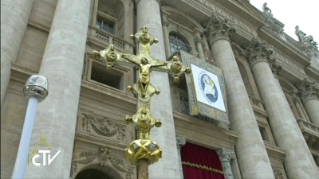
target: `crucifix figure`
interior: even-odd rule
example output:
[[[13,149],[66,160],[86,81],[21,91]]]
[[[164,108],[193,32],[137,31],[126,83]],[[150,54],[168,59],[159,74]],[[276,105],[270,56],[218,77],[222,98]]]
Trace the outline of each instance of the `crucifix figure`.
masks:
[[[125,119],[127,123],[133,122],[136,124],[138,132],[138,139],[131,142],[125,150],[125,156],[131,163],[139,166],[139,178],[148,178],[148,165],[158,161],[161,156],[162,152],[157,144],[149,139],[151,127],[160,127],[162,123],[160,119],[156,119],[151,116],[150,107],[150,98],[155,94],[159,95],[160,91],[150,84],[150,74],[152,70],[167,72],[173,77],[175,82],[179,82],[179,77],[185,73],[187,74],[191,72],[190,68],[184,66],[175,55],[171,61],[167,61],[156,59],[150,56],[150,46],[159,41],[149,33],[147,27],[142,27],[135,35],[131,35],[131,38],[136,40],[139,44],[139,51],[137,55],[122,53],[117,52],[112,44],[105,49],[100,51],[92,51],[92,57],[103,62],[106,66],[108,70],[118,64],[128,65],[137,67],[139,70],[138,82],[132,86],[128,86],[128,90],[132,92],[138,97],[138,108],[136,114],[131,116],[127,115]]]

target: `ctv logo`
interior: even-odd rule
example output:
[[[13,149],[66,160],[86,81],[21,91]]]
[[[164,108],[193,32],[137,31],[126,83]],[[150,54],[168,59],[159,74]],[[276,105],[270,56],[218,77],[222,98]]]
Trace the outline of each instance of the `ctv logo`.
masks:
[[[30,164],[30,159],[33,165],[38,167],[40,166],[49,166],[59,154],[60,154],[61,150],[57,150],[59,151],[51,157],[51,153],[49,144],[47,144],[45,140],[43,135],[42,135],[40,140],[32,151],[31,149],[28,155],[28,167]],[[45,144],[48,148],[48,150],[38,150],[37,154],[35,154],[37,148],[41,143]],[[39,158],[42,153],[42,162],[41,162],[37,162],[36,159]],[[42,165],[40,164],[42,163]]]

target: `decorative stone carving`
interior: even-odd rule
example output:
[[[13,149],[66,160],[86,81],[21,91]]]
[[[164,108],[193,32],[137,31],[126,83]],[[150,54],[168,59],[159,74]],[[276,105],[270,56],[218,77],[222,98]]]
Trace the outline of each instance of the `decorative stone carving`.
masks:
[[[304,103],[309,100],[318,99],[319,97],[319,84],[316,84],[315,82],[308,79],[304,79],[302,83],[300,84],[299,89],[299,95],[303,101]]]
[[[271,46],[267,44],[263,41],[256,38],[253,38],[252,40],[246,49],[246,57],[252,68],[256,63],[261,62],[270,62],[270,63],[275,61],[275,59],[273,55],[274,53],[273,46]]]
[[[122,172],[126,174],[125,175],[126,179],[130,179],[133,178],[133,169],[136,168],[132,165],[131,165],[127,167],[125,165],[124,159],[117,158],[116,156],[112,156],[110,155],[111,149],[104,147],[100,147],[100,148],[99,152],[87,151],[82,151],[78,156],[74,154],[73,153],[73,158],[71,168],[70,176],[71,178],[73,174],[77,172],[77,164],[88,164],[92,162],[99,156],[99,164],[103,167],[104,167],[108,166],[108,162],[109,160],[113,167]]]
[[[210,45],[216,41],[216,40],[223,39],[229,40],[229,36],[232,36],[236,31],[236,27],[235,23],[232,22],[227,19],[223,19],[219,17],[214,13],[213,13],[210,19],[207,24],[206,31],[206,33],[210,43]]]
[[[274,173],[275,179],[285,179],[281,169],[273,169]]]
[[[300,27],[298,26],[296,26],[295,29],[295,33],[297,36],[301,45],[301,49],[310,59],[315,58],[319,58],[319,54],[317,44],[318,43],[314,41],[312,36],[310,35],[306,36],[306,34],[298,28]]]
[[[180,150],[182,146],[186,144],[186,137],[182,135],[176,134],[176,144],[178,149]]]
[[[282,69],[282,65],[278,62],[271,62],[270,65],[270,67],[275,77],[277,77]]]
[[[126,127],[124,124],[116,123],[118,122],[109,119],[103,116],[99,116],[95,114],[91,113],[82,113],[83,116],[82,121],[82,130],[86,131],[87,132],[91,132],[90,128],[91,130],[92,128],[94,132],[100,135],[107,137],[112,137],[116,135],[118,140],[119,140],[123,141],[125,137],[125,133]]]
[[[283,33],[284,24],[279,21],[273,17],[272,11],[267,7],[267,3],[264,3],[263,6],[263,14],[266,18],[265,25],[266,23],[266,27],[267,27],[271,30],[277,33],[285,40],[286,40]]]
[[[268,17],[273,18],[273,14],[271,12],[273,11],[269,10],[271,9],[267,7],[267,3],[264,3],[263,6],[263,14],[267,16]]]
[[[109,160],[109,154],[111,150],[107,148],[102,147],[101,146],[99,155],[100,159],[100,165],[103,166],[107,166],[106,162],[107,160],[108,158]]]
[[[221,149],[216,150],[217,154],[218,154],[219,158],[221,161],[224,174],[225,179],[234,179],[230,163],[231,159],[233,159],[235,158],[235,154],[233,150],[223,148],[219,148]]]

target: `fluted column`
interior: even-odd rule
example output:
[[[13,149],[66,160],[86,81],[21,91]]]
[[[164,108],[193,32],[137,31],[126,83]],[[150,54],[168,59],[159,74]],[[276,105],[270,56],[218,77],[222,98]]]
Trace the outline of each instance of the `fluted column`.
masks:
[[[180,179],[183,179],[184,178],[183,173],[182,161],[181,156],[181,151],[182,145],[183,147],[186,143],[186,137],[182,135],[178,135],[177,133],[176,137],[176,141],[178,154],[179,159],[180,175]]]
[[[34,2],[34,0],[1,0],[1,106],[10,80],[11,70],[11,63],[15,62],[18,56],[21,45],[26,29],[29,19]]]
[[[243,178],[274,178],[273,172],[270,163],[254,114],[249,98],[236,61],[229,40],[229,36],[235,32],[233,25],[228,22],[217,17],[212,20],[212,24],[208,30],[208,35],[214,59],[216,63],[224,72],[228,104],[228,111],[230,118],[231,129],[238,133],[238,137],[236,145],[236,151],[238,158],[239,165]]]
[[[151,134],[151,140],[156,141],[162,150],[162,157],[158,162],[154,164],[149,166],[149,178],[151,179],[166,178],[164,179],[172,178],[176,178],[180,176],[179,162],[178,155],[176,148],[175,130],[170,91],[170,87],[167,73],[153,71],[151,74],[151,84],[162,92],[158,95],[154,95],[151,99],[151,112],[154,117],[161,119],[163,123],[161,127],[159,128],[152,129]],[[150,55],[155,58],[162,60],[166,60],[162,27],[160,9],[159,0],[136,0],[137,14],[137,30],[144,26],[148,27],[150,33],[160,41],[156,44],[152,44]]]
[[[166,57],[169,57],[171,55],[170,48],[169,36],[168,27],[169,24],[168,17],[169,14],[168,14],[164,12],[162,12],[163,29],[164,41],[165,50],[166,54]]]
[[[40,73],[48,78],[50,83],[49,94],[46,100],[39,104],[36,115],[35,124],[33,128],[32,138],[30,148],[33,149],[40,139],[42,134],[51,148],[51,153],[55,154],[59,149],[61,152],[49,166],[43,167],[36,167],[32,165],[28,166],[25,176],[25,178],[69,178],[72,158],[75,130],[77,119],[77,112],[78,108],[81,83],[81,79],[89,18],[90,0],[59,0],[55,12],[46,47],[40,69]]]
[[[314,84],[316,83],[306,79],[301,83],[301,84],[299,88],[300,90],[300,95],[303,103],[305,107],[307,113],[312,123],[318,126],[319,126],[319,84]]]
[[[224,174],[225,179],[234,179],[234,178],[230,162],[232,158],[233,160],[235,156],[235,154],[234,152],[235,151],[223,148],[222,148],[215,151],[217,152],[217,153],[221,162]]]
[[[247,56],[250,63],[253,74],[262,99],[269,116],[269,122],[276,142],[279,147],[285,150],[286,154],[284,161],[284,163],[288,178],[300,178],[311,179],[319,176],[318,170],[316,167],[308,147],[300,130],[277,78],[273,77],[278,75],[282,67],[281,67],[279,63],[276,63],[274,58],[272,57],[273,51],[272,47],[257,39],[253,39],[247,49]]]

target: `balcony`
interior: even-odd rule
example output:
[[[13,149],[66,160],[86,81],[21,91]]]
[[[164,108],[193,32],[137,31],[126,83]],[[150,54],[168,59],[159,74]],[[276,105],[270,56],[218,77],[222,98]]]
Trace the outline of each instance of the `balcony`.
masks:
[[[88,42],[96,44],[105,48],[106,44],[113,44],[116,48],[118,50],[121,52],[129,53],[133,53],[133,50],[134,46],[132,43],[128,42],[123,39],[118,37],[115,35],[102,30],[92,26],[89,27],[88,36]]]
[[[300,129],[305,139],[307,144],[308,144],[309,148],[316,149],[318,149],[319,147],[319,126],[317,126],[309,122],[305,121],[301,119],[298,119],[297,121]]]

